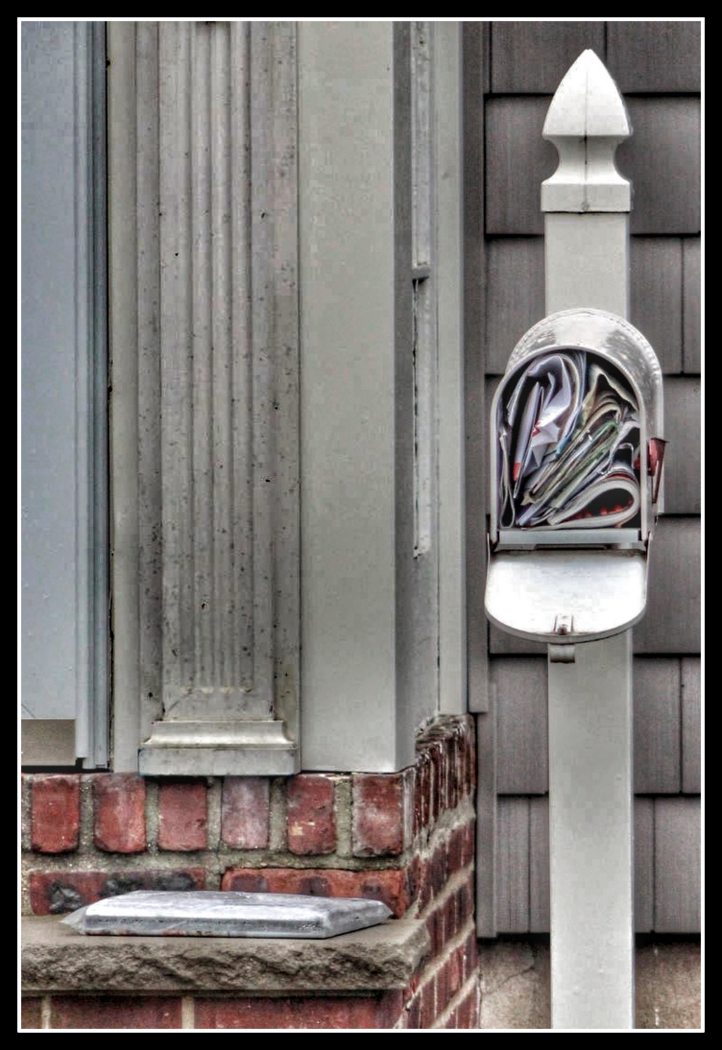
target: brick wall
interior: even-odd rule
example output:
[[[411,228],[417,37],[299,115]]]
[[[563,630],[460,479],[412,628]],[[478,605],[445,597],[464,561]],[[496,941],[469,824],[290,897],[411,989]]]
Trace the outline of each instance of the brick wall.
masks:
[[[104,897],[140,888],[248,890],[382,899],[395,914],[424,922],[428,931],[431,950],[405,988],[372,996],[302,996],[187,999],[151,996],[124,1001],[122,997],[34,996],[25,1000],[23,1027],[372,1028],[474,1028],[478,1022],[478,990],[474,902],[474,822],[475,749],[472,718],[443,716],[426,728],[418,740],[415,766],[390,774],[301,774],[289,778],[148,779],[126,774],[24,775],[23,780],[23,907],[25,914],[56,915]]]

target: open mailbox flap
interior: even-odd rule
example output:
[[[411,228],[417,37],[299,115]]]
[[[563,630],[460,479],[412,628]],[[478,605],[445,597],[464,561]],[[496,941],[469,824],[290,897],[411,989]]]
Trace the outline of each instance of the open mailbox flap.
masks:
[[[506,631],[531,640],[554,643],[597,640],[626,630],[642,618],[646,604],[646,556],[643,551],[578,549],[542,550],[497,551],[489,560],[486,593],[486,613],[491,621]]]

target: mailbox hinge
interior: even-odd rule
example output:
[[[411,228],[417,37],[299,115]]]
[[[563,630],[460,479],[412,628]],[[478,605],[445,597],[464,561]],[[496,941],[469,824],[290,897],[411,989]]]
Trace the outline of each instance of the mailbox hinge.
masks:
[[[549,643],[548,647],[549,659],[551,663],[575,663],[575,648],[574,644],[563,644]]]

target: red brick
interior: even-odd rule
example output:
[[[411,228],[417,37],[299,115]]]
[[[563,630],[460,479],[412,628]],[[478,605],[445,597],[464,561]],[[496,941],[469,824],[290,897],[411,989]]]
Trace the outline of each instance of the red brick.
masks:
[[[421,1006],[420,1027],[424,1030],[430,1029],[436,1016],[436,1008],[435,983],[434,979],[429,979],[422,987],[420,991],[421,1001]]]
[[[51,1028],[56,1029],[76,1028],[84,1029],[181,1029],[181,1000],[177,998],[156,998],[89,996],[85,997],[61,996],[52,999],[51,1012]]]
[[[320,855],[333,853],[336,847],[335,801],[335,784],[332,778],[319,774],[301,774],[290,779],[287,791],[287,830],[289,851],[297,855]]]
[[[458,796],[457,805],[468,792],[468,744],[467,731],[465,726],[461,726],[457,735],[456,764],[455,780],[458,792]]]
[[[431,809],[430,814],[431,822],[437,822],[443,807],[444,790],[443,757],[442,746],[436,742],[429,749],[429,754],[431,766],[431,788],[430,792],[431,802]]]
[[[469,952],[466,942],[458,947],[457,951],[457,955],[459,966],[459,987],[462,987],[465,982],[472,971],[472,967],[470,964]]]
[[[417,898],[419,894],[423,875],[421,858],[417,853],[412,859],[410,864],[407,869],[407,876],[409,895],[412,900]]]
[[[244,888],[252,886],[254,879],[264,879],[267,892],[286,893],[304,893],[321,896],[357,897],[381,900],[389,906],[396,917],[401,917],[407,910],[411,901],[408,877],[405,869],[392,869],[380,871],[352,871],[332,869],[246,868],[231,868],[224,873],[220,889],[227,890],[239,888],[242,883]]]
[[[41,1006],[41,998],[23,998],[21,1005],[21,1029],[42,1029]]]
[[[407,1021],[407,1028],[417,1030],[421,1028],[421,1008],[422,1002],[421,995],[419,992],[407,1007],[408,1012]]]
[[[380,1022],[380,1003],[377,997],[342,998],[318,997],[298,1001],[295,1013],[295,1028],[322,1029],[371,1029],[385,1027]]]
[[[474,918],[474,889],[471,875],[458,891],[459,923],[460,928]]]
[[[38,915],[59,914],[71,911],[106,897],[138,889],[177,890],[205,888],[206,872],[201,869],[187,869],[179,871],[127,871],[111,873],[101,872],[32,872],[29,877],[29,893],[32,912]]]
[[[144,778],[133,774],[108,774],[96,774],[93,779],[94,821],[94,843],[97,848],[105,852],[128,853],[144,852],[146,848],[146,834],[145,811],[146,787]]]
[[[457,946],[451,953],[445,965],[447,970],[447,985],[449,998],[453,998],[461,986],[462,982],[462,966],[461,955],[463,952],[463,946]]]
[[[415,794],[415,816],[414,835],[427,828],[429,822],[431,781],[430,770],[431,761],[427,751],[423,751],[418,757],[416,763]]]
[[[447,878],[447,859],[445,846],[441,845],[435,850],[431,860],[430,871],[431,882],[434,895],[439,895],[443,890],[446,884]]]
[[[469,936],[466,943],[465,948],[467,967],[467,975],[473,971],[478,970],[479,964],[479,958],[477,937],[474,930]]]
[[[479,1024],[478,1006],[479,1002],[478,987],[473,983],[469,991],[457,1008],[458,1018],[458,1028],[468,1030],[478,1028]]]
[[[293,1027],[293,1007],[290,999],[283,998],[196,999],[194,1003],[194,1029],[284,1029]]]
[[[207,848],[207,794],[205,782],[195,781],[188,781],[160,783],[159,792],[159,818],[158,845],[160,849],[168,851],[193,851]]]
[[[454,809],[458,804],[460,795],[458,787],[459,767],[459,759],[460,751],[458,734],[455,732],[449,737],[446,748],[447,762],[447,804],[449,808]]]
[[[100,899],[102,895],[102,888],[107,878],[106,873],[94,872],[62,872],[48,873],[32,872],[29,877],[29,894],[32,913],[38,915],[59,914],[71,911]]]
[[[384,1011],[379,999],[372,997],[353,998],[321,996],[318,997],[280,998],[197,999],[195,1003],[195,1029],[316,1029],[321,1030],[375,1028],[382,1027],[380,1021]]]
[[[234,777],[225,777],[222,792],[221,815],[222,840],[226,845],[240,849],[267,849],[269,842],[270,801],[270,779],[263,777]]]
[[[452,939],[455,935],[458,929],[459,904],[458,899],[458,890],[448,896],[444,909],[445,919],[445,933],[447,941]]]
[[[436,956],[439,952],[440,948],[441,940],[439,929],[439,912],[438,909],[430,914],[426,920],[427,931],[429,935],[431,952],[432,956]]]
[[[268,881],[264,874],[257,871],[247,872],[230,869],[224,873],[221,882],[221,889],[225,892],[229,891],[244,892],[269,892],[268,885]]]
[[[464,827],[458,827],[453,830],[447,843],[448,870],[449,874],[454,874],[462,868],[463,852],[464,848],[463,843],[464,831]]]
[[[400,989],[386,992],[382,995],[379,1001],[378,1024],[378,1028],[393,1028],[402,1016],[405,1020],[405,1014],[403,998],[403,993]]]
[[[433,899],[433,890],[431,876],[431,859],[427,857],[422,860],[418,891],[419,911],[423,913]]]
[[[468,760],[467,765],[468,787],[469,793],[473,793],[476,787],[477,773],[477,764],[476,741],[475,730],[470,728],[468,739]]]
[[[448,959],[440,968],[437,972],[435,977],[436,989],[436,1012],[438,1016],[446,1007],[451,997],[449,990],[448,979]]]
[[[32,796],[31,839],[32,849],[38,852],[56,854],[76,850],[79,843],[80,811],[80,775],[34,775],[32,782]]]
[[[405,779],[401,773],[393,774],[354,774],[352,781],[353,823],[353,854],[360,857],[375,856],[395,856],[401,854],[407,844],[405,832]]]

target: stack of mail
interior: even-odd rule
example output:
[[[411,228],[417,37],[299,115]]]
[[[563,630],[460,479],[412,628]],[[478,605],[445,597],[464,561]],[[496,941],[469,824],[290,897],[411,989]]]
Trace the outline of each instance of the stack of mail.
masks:
[[[578,528],[609,527],[631,522],[640,508],[639,461],[640,431],[639,412],[635,396],[615,368],[577,349],[535,356],[500,402],[498,428],[500,446],[499,517],[501,528]]]

